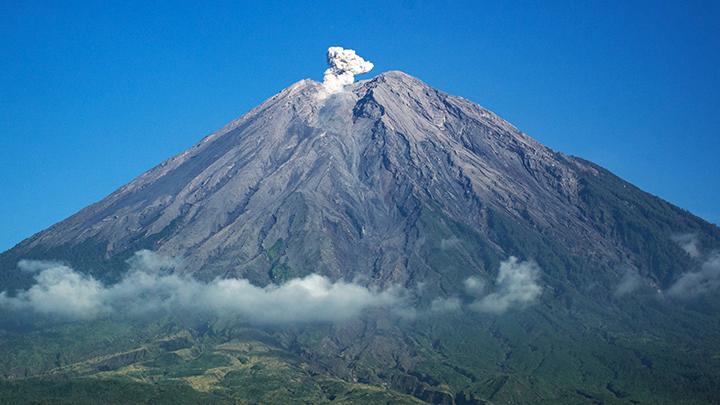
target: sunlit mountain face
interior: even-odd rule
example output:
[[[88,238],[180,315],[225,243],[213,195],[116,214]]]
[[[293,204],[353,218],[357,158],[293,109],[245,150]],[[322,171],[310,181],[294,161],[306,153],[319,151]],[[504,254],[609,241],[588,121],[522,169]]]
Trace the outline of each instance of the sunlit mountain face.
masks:
[[[48,401],[93,402],[98,391],[111,402],[324,403],[711,403],[720,399],[720,260],[715,252],[720,246],[720,229],[699,218],[641,190],[593,163],[548,149],[490,111],[462,98],[443,93],[404,73],[393,70],[357,83],[343,74],[367,72],[373,65],[341,50],[325,84],[303,79],[182,153],[167,160],[101,200],[0,255],[0,402]]]

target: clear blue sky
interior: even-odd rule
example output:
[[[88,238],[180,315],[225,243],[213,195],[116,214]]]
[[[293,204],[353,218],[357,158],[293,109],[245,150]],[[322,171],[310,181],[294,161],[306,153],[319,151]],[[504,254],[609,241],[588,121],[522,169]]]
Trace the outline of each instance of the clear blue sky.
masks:
[[[239,2],[138,2],[6,1],[0,2],[0,251],[98,200],[162,160],[182,150],[291,83],[303,78],[322,79],[325,49],[332,44],[353,48],[377,65],[372,74],[391,69],[400,69],[441,89],[472,100],[500,114],[528,134],[556,150],[593,160],[643,188],[717,224],[720,220],[720,21],[720,1],[517,2],[513,3],[389,1],[329,2],[243,4]]]

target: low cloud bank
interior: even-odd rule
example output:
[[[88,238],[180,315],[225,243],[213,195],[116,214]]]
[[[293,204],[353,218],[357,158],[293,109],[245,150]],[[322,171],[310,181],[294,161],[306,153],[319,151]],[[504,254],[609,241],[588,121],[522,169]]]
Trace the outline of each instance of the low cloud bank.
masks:
[[[460,291],[466,296],[465,300],[455,296],[434,298],[427,310],[420,310],[411,304],[422,292],[422,284],[415,291],[397,287],[382,289],[367,287],[353,282],[333,281],[318,274],[292,279],[281,285],[255,286],[246,279],[228,278],[205,282],[173,272],[180,262],[144,249],[137,252],[127,261],[129,269],[119,282],[109,286],[60,262],[23,260],[18,263],[20,270],[34,273],[35,285],[12,296],[5,292],[0,292],[0,309],[9,310],[21,316],[36,315],[63,320],[87,320],[115,315],[142,316],[165,312],[185,314],[238,317],[251,323],[270,324],[341,321],[355,317],[366,309],[382,307],[402,318],[412,319],[421,316],[444,314],[468,309],[479,312],[501,314],[513,308],[522,308],[536,300],[543,289],[538,285],[539,267],[533,261],[520,261],[514,257],[502,262],[493,289],[483,279],[474,276],[465,279]]]
[[[23,270],[33,272],[36,284],[10,298],[6,292],[0,293],[0,307],[16,311],[25,311],[47,316],[76,320],[84,320],[115,314],[141,315],[162,310],[168,310],[238,316],[255,323],[282,323],[324,321],[339,321],[359,315],[363,310],[374,307],[402,307],[404,303],[403,291],[398,288],[379,290],[344,281],[333,282],[325,277],[315,274],[293,279],[282,285],[255,286],[245,279],[218,279],[208,282],[202,282],[170,271],[177,263],[172,259],[145,250],[137,252],[128,262],[131,268],[120,282],[107,286],[90,276],[82,274],[65,265],[53,262],[21,261],[18,266]]]
[[[18,265],[21,270],[29,272],[38,273],[34,276],[36,283],[29,290],[19,292],[15,297],[8,297],[5,292],[0,293],[0,307],[21,311],[30,310],[38,314],[76,319],[88,319],[99,315],[105,311],[103,300],[103,296],[106,291],[103,285],[93,278],[76,272],[70,267],[54,262],[21,260]]]

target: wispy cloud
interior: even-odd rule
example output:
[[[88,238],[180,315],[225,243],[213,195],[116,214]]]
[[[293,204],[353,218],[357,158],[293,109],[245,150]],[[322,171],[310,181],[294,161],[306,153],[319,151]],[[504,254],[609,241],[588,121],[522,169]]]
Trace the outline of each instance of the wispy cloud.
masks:
[[[486,286],[486,282],[482,279],[476,276],[471,276],[464,280],[464,284],[463,282],[465,292],[470,295],[475,297],[479,297],[485,294]]]
[[[720,289],[720,252],[713,252],[709,254],[704,254],[701,249],[701,245],[697,234],[691,233],[673,235],[672,239],[691,257],[702,261],[700,268],[694,271],[689,271],[681,274],[677,279],[666,291],[667,296],[680,299],[687,299],[712,292]]]
[[[541,294],[542,288],[538,283],[540,268],[534,261],[521,261],[512,256],[507,260],[501,263],[498,275],[495,284],[495,291],[476,300],[469,305],[470,309],[480,312],[499,314],[503,313],[513,308],[522,308],[534,302]],[[475,290],[480,285],[468,278],[465,282],[466,289]]]
[[[627,267],[624,271],[623,276],[618,284],[615,289],[614,294],[617,297],[621,297],[625,296],[634,292],[642,286],[643,280],[639,273],[635,269]]]
[[[673,236],[672,238],[687,254],[693,258],[697,258],[701,256],[699,239],[696,234],[692,233],[686,233]]]
[[[446,298],[438,297],[431,301],[430,312],[433,314],[441,314],[458,311],[462,309],[462,301],[457,297],[450,297]]]
[[[703,263],[698,271],[689,272],[683,273],[671,287],[667,291],[669,296],[677,298],[691,298],[700,295],[709,293],[720,289],[720,253],[716,252],[708,257]]]

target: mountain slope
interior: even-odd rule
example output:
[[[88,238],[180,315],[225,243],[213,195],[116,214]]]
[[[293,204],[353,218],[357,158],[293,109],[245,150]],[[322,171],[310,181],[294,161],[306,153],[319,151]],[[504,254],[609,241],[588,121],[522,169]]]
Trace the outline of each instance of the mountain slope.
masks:
[[[327,97],[319,83],[308,80],[298,82],[184,152],[168,160],[101,200],[0,255],[0,290],[28,288],[33,274],[16,269],[19,259],[60,259],[110,284],[126,270],[125,260],[142,248],[183,259],[179,271],[204,280],[220,277],[246,278],[256,285],[276,284],[312,273],[383,287],[399,284],[418,293],[418,308],[427,309],[434,298],[466,297],[462,285],[471,276],[494,281],[501,263],[511,255],[538,263],[543,291],[537,304],[498,316],[468,312],[406,320],[375,312],[345,323],[264,330],[282,359],[293,358],[292,372],[395,390],[382,395],[408,394],[428,402],[495,401],[499,403],[673,401],[684,398],[701,403],[718,393],[719,372],[720,303],[714,293],[687,301],[666,299],[663,293],[688,272],[701,268],[706,257],[687,253],[677,241],[677,235],[692,235],[702,253],[720,247],[720,229],[631,185],[593,163],[550,150],[490,112],[462,98],[445,94],[402,72],[388,72]],[[186,360],[227,342],[246,342],[246,334],[222,319],[183,325],[200,343]],[[23,344],[26,334],[10,332],[4,337],[7,350],[19,353],[1,368],[8,371],[35,360],[34,348],[44,337]],[[155,359],[137,359],[141,369],[135,380],[153,380]],[[619,296],[618,289],[629,273],[637,278],[634,294]],[[76,337],[77,331],[44,324],[55,336]],[[175,331],[178,320],[150,321],[154,328]],[[148,345],[165,336],[159,332],[133,340]],[[50,367],[42,360],[29,375],[41,374]],[[84,360],[81,351],[60,362],[66,364]],[[107,351],[123,352],[132,348],[118,344]]]
[[[508,219],[542,238],[556,242],[574,256],[592,254],[594,263],[615,266],[630,261],[642,268],[641,249],[631,249],[616,231],[601,223],[587,199],[593,184],[610,175],[595,165],[554,152],[534,141],[497,116],[461,98],[446,95],[401,72],[390,72],[353,85],[352,90],[323,99],[318,96],[319,84],[307,80],[298,82],[190,149],[152,169],[98,203],[20,244],[6,257],[34,257],[91,246],[94,266],[117,256],[124,258],[142,246],[185,259],[185,271],[208,275],[238,275],[262,284],[315,271],[337,277],[369,276],[387,282],[408,282],[414,270],[408,268],[408,259],[428,249],[416,227],[423,210],[432,210],[479,233],[493,250],[503,254],[506,247],[489,236],[494,216]],[[698,229],[717,234],[717,230],[694,218],[667,232],[682,233]],[[644,196],[651,204],[664,208],[662,215],[684,217],[683,213],[662,201]],[[665,234],[655,238],[668,240],[666,249],[678,251]],[[620,197],[612,204],[634,204]],[[660,282],[665,273],[653,274]],[[620,182],[615,187],[632,187]]]

